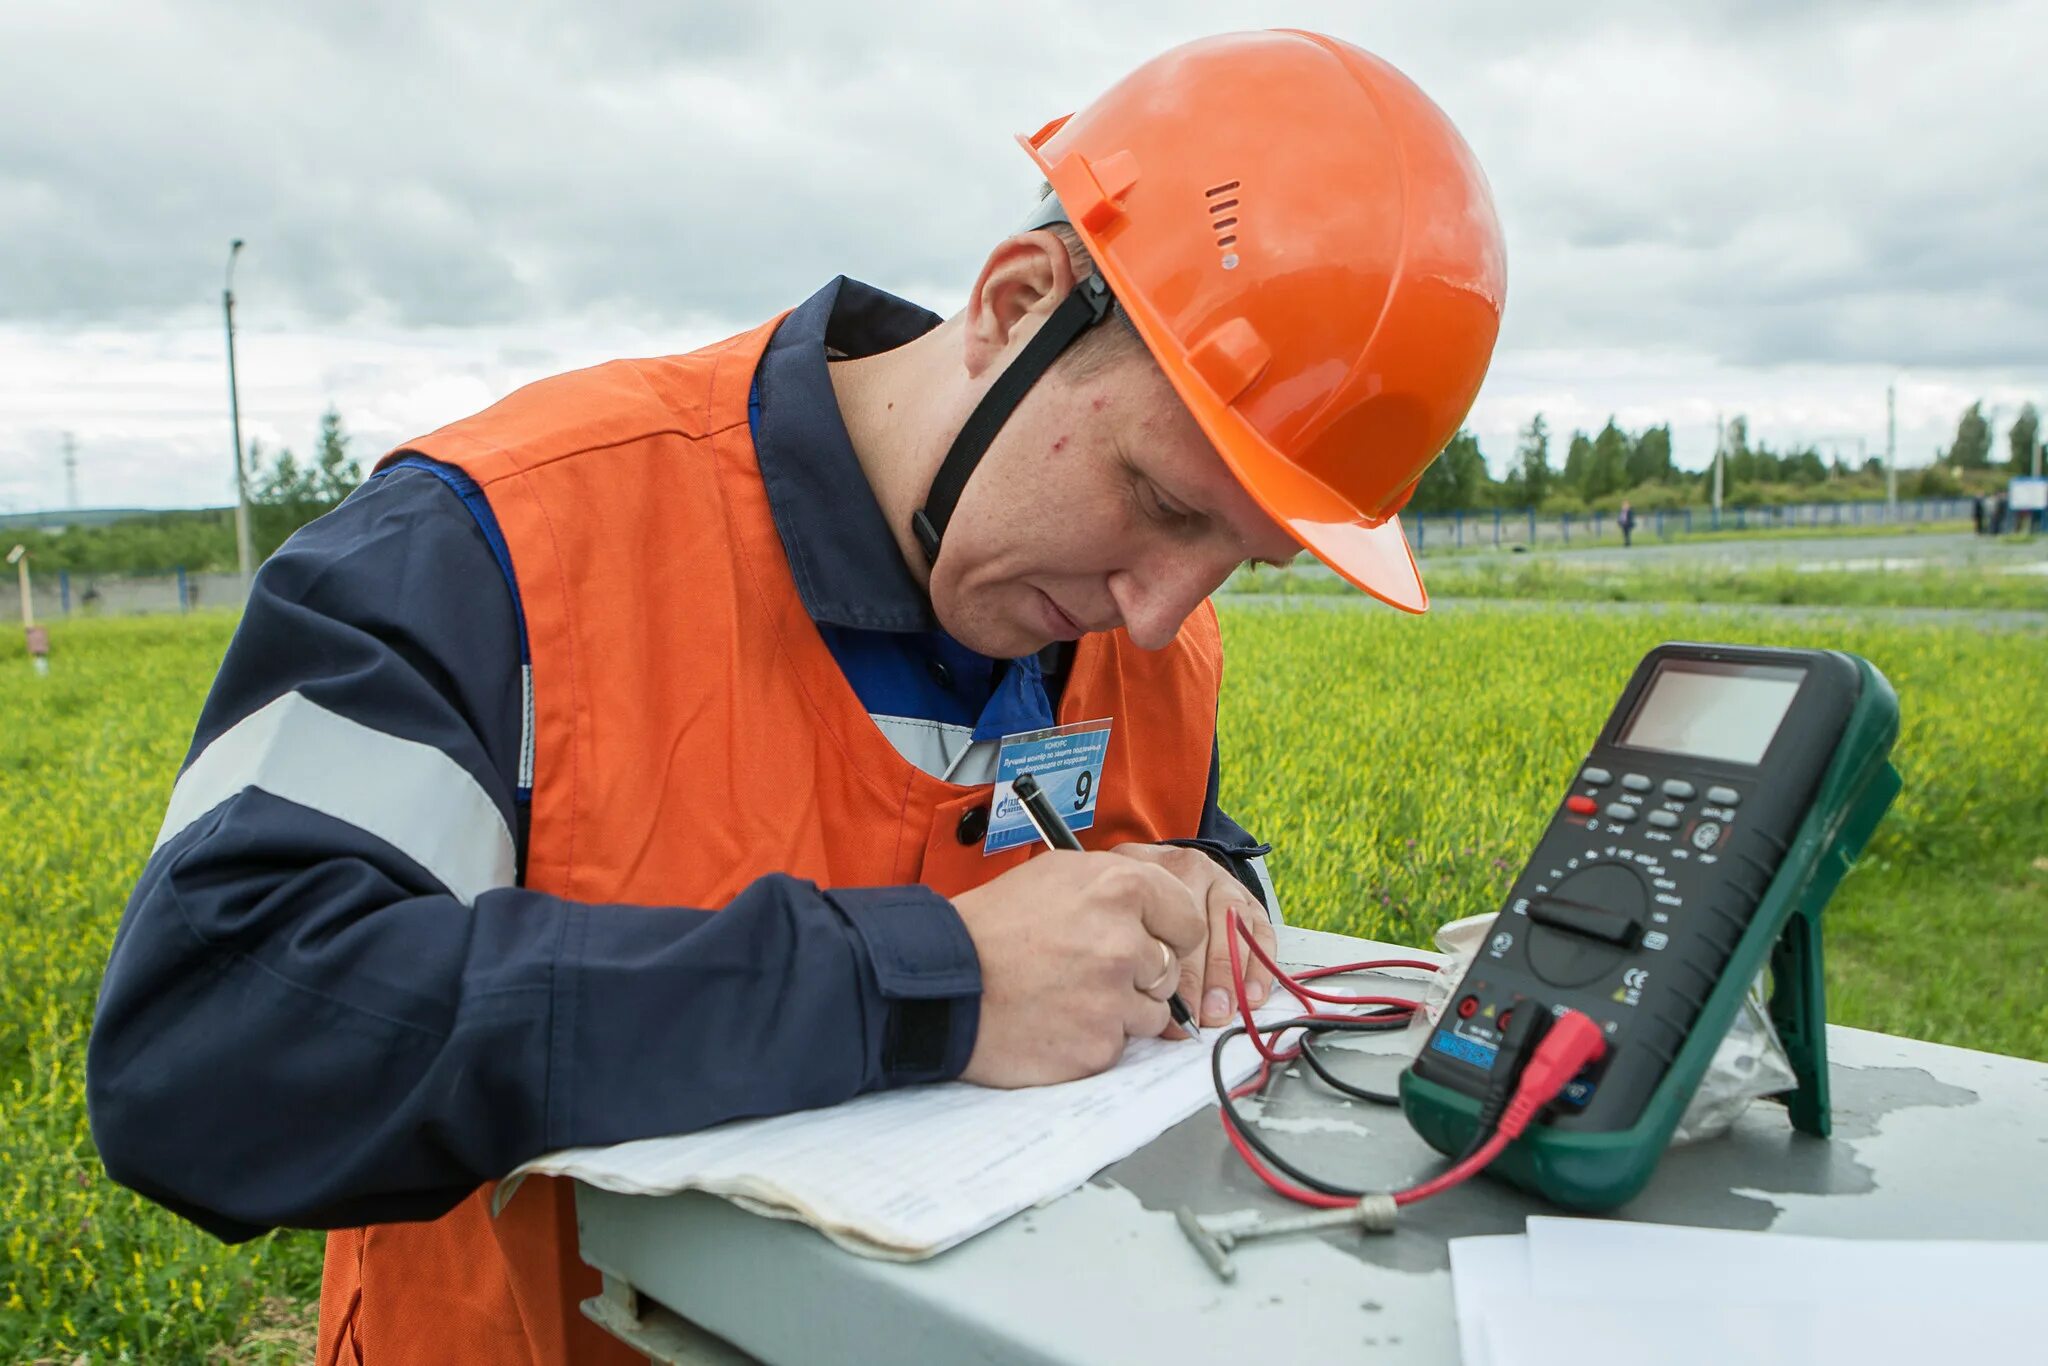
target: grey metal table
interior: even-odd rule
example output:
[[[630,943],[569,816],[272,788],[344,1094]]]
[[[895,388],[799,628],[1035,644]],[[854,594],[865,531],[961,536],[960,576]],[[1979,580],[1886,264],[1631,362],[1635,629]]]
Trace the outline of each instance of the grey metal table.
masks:
[[[657,1360],[676,1362],[875,1363],[1125,1363],[1353,1357],[1365,1351],[1384,1362],[1453,1363],[1459,1360],[1446,1246],[1450,1237],[1521,1231],[1526,1215],[1554,1210],[1484,1178],[1406,1211],[1392,1236],[1329,1235],[1254,1242],[1237,1251],[1237,1281],[1222,1284],[1183,1238],[1173,1214],[1182,1204],[1209,1215],[1253,1206],[1296,1213],[1246,1171],[1204,1110],[1071,1194],[1013,1219],[926,1263],[902,1265],[853,1257],[805,1226],[755,1216],[712,1196],[633,1197],[577,1188],[582,1257],[606,1274],[606,1295],[586,1310]],[[1855,1237],[2048,1239],[2048,1065],[1839,1027],[1829,1027],[1835,1130],[1830,1142],[1793,1134],[1779,1106],[1756,1103],[1727,1137],[1668,1153],[1651,1185],[1621,1216],[1642,1221]],[[1308,1165],[1366,1186],[1395,1187],[1442,1164],[1395,1111],[1342,1101],[1308,1081],[1292,1081],[1263,1107],[1263,1127]],[[1414,953],[1313,931],[1284,929],[1281,959],[1297,967]],[[1413,1033],[1360,1038],[1351,1070],[1362,1083],[1387,1087],[1418,1041]]]

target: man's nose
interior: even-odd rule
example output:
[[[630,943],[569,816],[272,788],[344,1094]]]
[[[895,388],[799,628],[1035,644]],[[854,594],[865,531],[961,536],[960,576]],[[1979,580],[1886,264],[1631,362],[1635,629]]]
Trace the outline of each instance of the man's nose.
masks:
[[[1163,649],[1174,640],[1183,622],[1227,577],[1237,560],[1215,565],[1209,557],[1182,552],[1129,570],[1113,572],[1108,585],[1130,639],[1143,650]]]

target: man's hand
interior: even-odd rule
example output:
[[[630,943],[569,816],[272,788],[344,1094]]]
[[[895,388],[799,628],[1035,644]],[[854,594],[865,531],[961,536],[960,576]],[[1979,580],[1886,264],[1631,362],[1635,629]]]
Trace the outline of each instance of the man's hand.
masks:
[[[1159,1035],[1171,1025],[1166,999],[1185,976],[1177,967],[1200,956],[1208,927],[1202,910],[1180,879],[1152,861],[1106,853],[1047,851],[953,900],[979,956],[983,981],[978,1039],[962,1077],[989,1086],[1018,1087],[1070,1080],[1105,1070],[1119,1059],[1129,1038]]]
[[[1204,942],[1182,960],[1179,989],[1204,1028],[1225,1024],[1237,1010],[1229,957],[1230,918],[1233,909],[1269,954],[1276,949],[1276,937],[1267,915],[1253,894],[1231,873],[1201,850],[1182,846],[1127,844],[1116,847],[1112,853],[1160,867],[1173,874],[1202,910],[1207,929]],[[1273,990],[1273,975],[1241,944],[1239,954],[1244,963],[1246,996],[1253,1008],[1263,1003]],[[1171,1036],[1184,1037],[1176,1026]]]

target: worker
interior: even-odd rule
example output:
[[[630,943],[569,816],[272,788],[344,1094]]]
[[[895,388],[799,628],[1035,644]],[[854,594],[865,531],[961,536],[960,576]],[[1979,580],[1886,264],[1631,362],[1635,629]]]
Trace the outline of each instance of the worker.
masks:
[[[539,382],[393,452],[338,510],[299,532],[259,573],[112,951],[88,1056],[92,1131],[113,1177],[230,1240],[282,1225],[328,1228],[318,1361],[576,1363],[633,1359],[578,1314],[599,1278],[578,1260],[570,1186],[533,1180],[493,1218],[491,1184],[543,1151],[671,1134],[942,1078],[1013,1087],[1072,1079],[1112,1066],[1130,1038],[1173,1032],[1165,1000],[1179,990],[1208,1025],[1232,1013],[1227,934],[1237,914],[1269,945],[1278,902],[1257,843],[1218,807],[1221,640],[1209,596],[1243,561],[1287,562],[1304,546],[1371,595],[1415,613],[1428,602],[1396,513],[1470,408],[1492,353],[1505,291],[1502,240],[1482,173],[1447,118],[1398,72],[1357,48],[1312,33],[1270,32],[1199,40],[1145,64],[1081,112],[1019,140],[1047,186],[1025,225],[992,248],[950,319],[842,277],[782,317],[692,354],[612,363]],[[1110,725],[1081,854],[988,848],[992,783],[1005,740],[1073,722]]]

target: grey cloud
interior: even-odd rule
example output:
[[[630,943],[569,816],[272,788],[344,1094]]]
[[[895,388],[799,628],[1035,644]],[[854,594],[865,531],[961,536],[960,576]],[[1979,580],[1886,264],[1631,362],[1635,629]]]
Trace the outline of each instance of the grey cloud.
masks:
[[[2048,221],[2048,90],[2024,55],[2048,37],[2048,5],[1726,1],[1647,11],[1638,3],[1253,6],[1205,1],[1143,14],[1060,0],[1026,6],[614,3],[584,11],[532,2],[296,6],[131,0],[84,13],[20,5],[0,14],[0,51],[27,55],[0,95],[0,319],[139,324],[191,316],[216,299],[228,238],[249,238],[238,282],[247,316],[473,327],[597,310],[653,321],[710,316],[751,323],[842,269],[903,290],[956,291],[1029,194],[1033,177],[1008,135],[1073,106],[1143,57],[1194,35],[1263,20],[1320,26],[1366,42],[1412,73],[1458,120],[1489,169],[1511,241],[1510,345],[1553,347],[1679,345],[1750,365],[1809,359],[1943,365],[2048,360],[2048,308],[2037,225]]]

